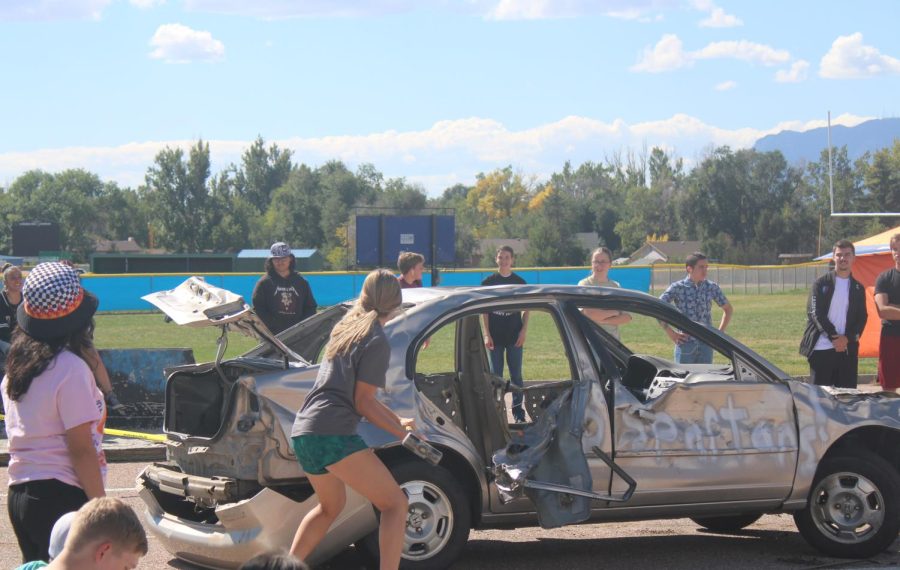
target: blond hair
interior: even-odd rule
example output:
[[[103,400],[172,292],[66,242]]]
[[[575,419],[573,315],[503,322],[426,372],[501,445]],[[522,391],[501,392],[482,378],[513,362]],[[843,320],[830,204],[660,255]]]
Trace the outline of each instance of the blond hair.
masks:
[[[66,541],[66,549],[72,552],[78,552],[99,541],[112,543],[119,551],[139,552],[143,557],[148,551],[148,544],[146,534],[140,521],[132,508],[118,498],[101,497],[90,500],[78,510],[73,520]]]
[[[352,347],[362,341],[371,331],[378,318],[389,315],[399,307],[402,301],[402,296],[399,283],[392,273],[385,269],[378,269],[369,273],[365,280],[359,297],[353,307],[333,329],[325,353],[325,358],[329,359],[348,353]]]

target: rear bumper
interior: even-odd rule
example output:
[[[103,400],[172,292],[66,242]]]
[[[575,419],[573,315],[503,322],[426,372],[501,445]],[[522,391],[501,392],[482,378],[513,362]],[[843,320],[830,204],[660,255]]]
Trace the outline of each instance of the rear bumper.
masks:
[[[215,511],[219,521],[214,524],[191,521],[164,512],[150,487],[155,484],[146,480],[142,475],[138,477],[139,493],[147,508],[144,519],[145,525],[160,541],[166,550],[178,558],[204,567],[223,570],[237,568],[245,561],[265,551],[289,548],[297,528],[304,515],[318,504],[315,495],[302,502],[296,502],[267,487],[247,500],[216,506]],[[326,560],[375,529],[378,523],[370,503],[348,488],[346,506],[322,542],[309,558],[308,562],[313,564]],[[202,481],[193,481],[191,476],[177,474],[185,483],[186,488],[202,486]]]

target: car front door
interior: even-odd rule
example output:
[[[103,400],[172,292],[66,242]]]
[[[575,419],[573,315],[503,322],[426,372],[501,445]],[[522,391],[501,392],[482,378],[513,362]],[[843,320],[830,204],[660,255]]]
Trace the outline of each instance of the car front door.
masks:
[[[610,352],[617,355],[620,373],[612,382],[613,457],[616,464],[637,481],[637,489],[630,501],[619,506],[623,508],[700,503],[732,509],[737,501],[758,509],[779,504],[790,493],[797,462],[796,420],[792,396],[786,384],[766,374],[765,370],[731,346],[726,338],[707,328],[656,310],[653,303],[628,307],[634,320],[621,328],[622,344],[606,337]],[[661,320],[713,346],[716,357],[713,364],[677,365],[672,360],[670,343],[655,344],[648,337],[657,334],[667,340],[659,324]],[[622,491],[623,483],[613,480],[612,492]],[[649,355],[640,348],[658,347]]]

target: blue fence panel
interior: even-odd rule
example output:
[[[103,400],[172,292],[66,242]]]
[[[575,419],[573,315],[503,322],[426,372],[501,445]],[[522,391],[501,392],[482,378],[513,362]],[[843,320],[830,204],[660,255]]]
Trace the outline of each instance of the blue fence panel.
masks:
[[[173,289],[186,279],[188,275],[164,274],[152,275],[86,276],[82,279],[85,287],[99,297],[101,311],[132,311],[153,309],[141,297],[152,292]],[[365,271],[342,273],[312,273],[303,275],[309,282],[319,306],[329,306],[357,297],[366,275]],[[587,268],[563,268],[535,269],[528,268],[516,271],[530,284],[575,284],[590,273]],[[256,274],[209,274],[203,276],[210,284],[224,288],[242,296],[250,304],[253,289],[260,276]],[[652,272],[650,267],[633,268],[614,268],[610,270],[610,278],[617,281],[625,288],[649,292]],[[490,270],[442,270],[441,275],[441,286],[477,286],[494,271]],[[430,286],[432,277],[427,272],[423,277],[423,285]]]
[[[117,276],[115,277],[82,277],[84,287],[96,295],[100,301],[98,310],[102,312],[109,311],[121,311],[147,309],[153,308],[139,298],[153,291],[152,276]]]

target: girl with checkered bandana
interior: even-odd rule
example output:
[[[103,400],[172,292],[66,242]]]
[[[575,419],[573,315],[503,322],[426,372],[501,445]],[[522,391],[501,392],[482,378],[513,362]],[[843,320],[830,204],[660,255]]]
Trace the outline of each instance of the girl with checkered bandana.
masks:
[[[87,360],[92,349],[93,316],[98,306],[98,298],[83,289],[74,269],[62,263],[43,263],[34,268],[26,278],[22,291],[23,300],[17,310],[17,323],[7,360],[7,372],[0,385],[4,407],[10,457],[8,469],[9,482],[8,513],[25,562],[47,560],[51,529],[59,517],[78,508],[92,498],[103,496],[106,463],[102,448],[103,427],[106,415],[106,405]]]

